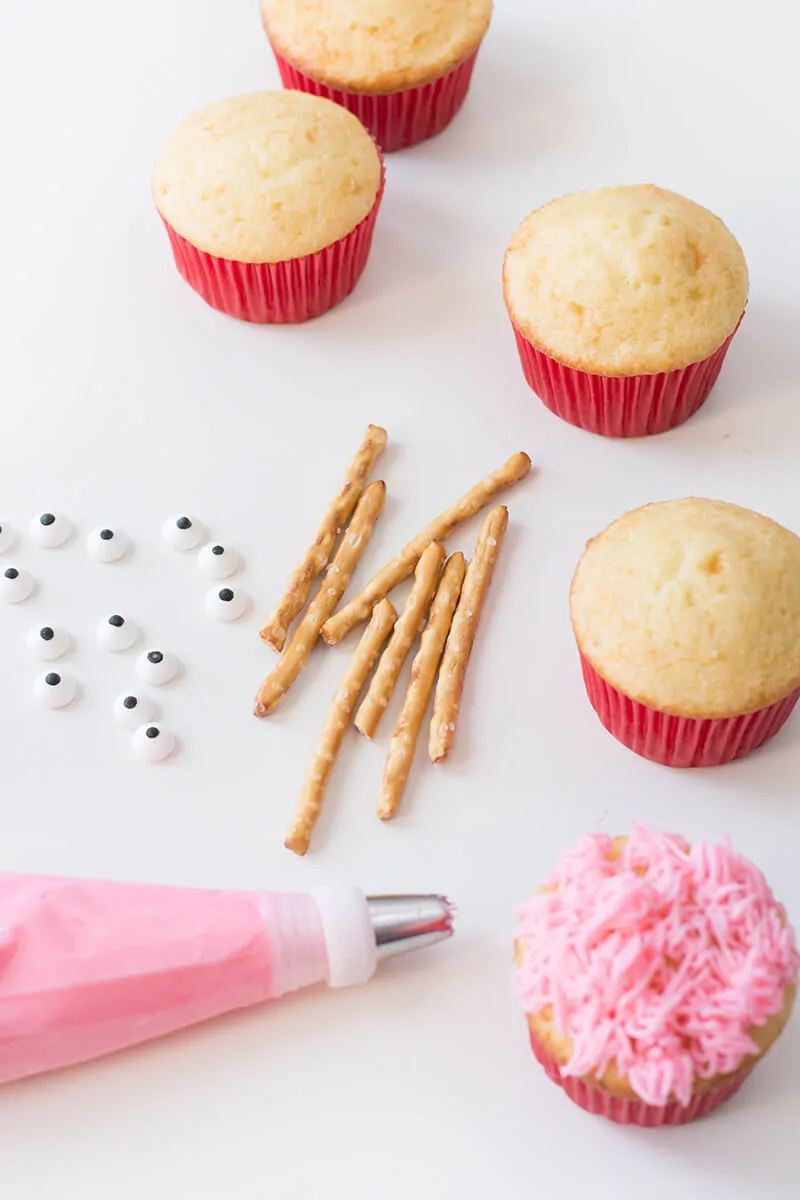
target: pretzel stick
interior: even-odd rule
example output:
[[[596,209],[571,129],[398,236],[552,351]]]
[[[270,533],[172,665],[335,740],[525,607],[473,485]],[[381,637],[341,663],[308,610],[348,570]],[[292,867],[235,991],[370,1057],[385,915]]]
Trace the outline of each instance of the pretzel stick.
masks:
[[[287,581],[284,594],[260,632],[260,637],[278,652],[282,651],[290,625],[305,604],[314,580],[325,568],[337,537],[353,511],[372,467],[386,445],[387,437],[386,430],[369,424],[358,451],[348,464],[340,490],[330,505],[318,529],[314,543],[308,549],[303,560]]]
[[[267,677],[256,695],[254,710],[256,716],[265,716],[276,708],[300,673],[319,637],[320,629],[335,607],[347,587],[351,575],[363,553],[385,501],[386,487],[383,481],[370,483],[362,494],[347,530],[317,593],[296,629],[284,654],[277,665]]]
[[[329,645],[335,645],[357,625],[369,616],[375,604],[413,571],[419,558],[431,541],[438,540],[446,541],[452,532],[483,508],[505,490],[528,474],[532,465],[527,454],[521,452],[514,455],[501,467],[478,483],[453,506],[438,516],[402,550],[400,554],[375,575],[358,596],[328,621],[323,628],[322,636]]]
[[[437,763],[447,756],[454,742],[465,675],[477,628],[496,562],[508,523],[508,510],[504,505],[490,511],[483,523],[477,541],[474,555],[467,570],[458,605],[452,621],[439,671],[429,735],[429,756],[432,763]]]
[[[413,663],[410,683],[394,731],[378,796],[377,813],[382,820],[392,819],[399,807],[412,763],[417,739],[465,574],[465,561],[462,553],[456,553],[447,562],[432,606],[429,620]]]
[[[366,695],[354,720],[355,727],[368,738],[372,738],[389,703],[402,668],[414,641],[421,629],[439,579],[446,552],[441,542],[432,542],[422,555],[416,568],[414,585],[395,627],[391,638],[381,658]]]
[[[358,698],[383,644],[393,627],[397,618],[396,610],[388,599],[384,599],[375,609],[371,620],[361,638],[338,688],[307,770],[302,791],[285,843],[286,848],[299,855],[304,855],[308,850],[312,834],[321,811],[325,789]]]

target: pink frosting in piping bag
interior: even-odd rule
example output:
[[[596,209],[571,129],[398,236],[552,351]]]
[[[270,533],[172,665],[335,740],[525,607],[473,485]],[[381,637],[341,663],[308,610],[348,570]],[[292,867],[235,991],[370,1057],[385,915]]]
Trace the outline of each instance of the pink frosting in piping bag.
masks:
[[[618,859],[611,862],[612,838],[603,834],[588,835],[563,855],[546,886],[521,911],[517,944],[522,957],[517,969],[518,990],[526,1013],[539,1014],[550,1005],[557,1028],[571,1037],[573,1049],[562,1075],[602,1075],[612,1060],[646,1104],[664,1106],[672,1096],[688,1105],[695,1081],[735,1071],[748,1055],[759,1052],[747,1030],[762,1025],[783,1007],[786,987],[795,981],[800,963],[793,932],[760,871],[727,843],[716,845],[701,841],[689,847],[683,839],[636,826]]]
[[[320,909],[313,895],[209,891],[0,874],[0,1083],[90,1059],[325,979],[329,968]]]

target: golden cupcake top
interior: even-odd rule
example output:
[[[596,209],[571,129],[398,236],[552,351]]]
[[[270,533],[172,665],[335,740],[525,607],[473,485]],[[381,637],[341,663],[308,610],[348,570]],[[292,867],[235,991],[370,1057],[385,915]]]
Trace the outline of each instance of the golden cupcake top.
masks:
[[[722,221],[705,208],[670,191],[651,185],[606,188],[570,194],[537,209],[517,228],[506,253],[503,276],[506,304],[515,326],[537,348],[567,366],[602,375],[630,375],[656,373],[681,368],[710,356],[734,332],[743,312],[748,294],[748,273],[741,247]]]
[[[278,53],[302,72],[327,85],[347,91],[389,93],[425,84],[454,69],[477,49],[488,27],[492,10],[492,0],[261,0],[262,21],[271,42]]]
[[[221,258],[254,263],[276,262],[314,253],[347,235],[366,217],[375,202],[381,183],[381,162],[373,141],[357,118],[331,101],[294,91],[258,92],[217,102],[192,114],[169,135],[156,158],[152,189],[159,212],[177,233],[201,250]]]
[[[634,700],[661,711],[689,717],[726,717],[751,712],[783,698],[800,685],[800,537],[758,513],[720,501],[690,498],[647,505],[622,516],[589,543],[575,573],[570,596],[571,619],[580,651],[605,681]]]

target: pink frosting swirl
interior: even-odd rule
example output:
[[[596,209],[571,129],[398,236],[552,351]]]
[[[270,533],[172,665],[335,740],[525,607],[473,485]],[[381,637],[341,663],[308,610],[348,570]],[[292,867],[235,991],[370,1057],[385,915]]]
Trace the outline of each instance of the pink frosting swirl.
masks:
[[[561,1074],[575,1076],[602,1075],[612,1061],[645,1103],[662,1106],[672,1097],[688,1105],[695,1081],[735,1071],[747,1056],[760,1051],[748,1032],[782,1009],[786,987],[795,981],[800,963],[792,930],[760,871],[728,844],[687,843],[679,837],[636,826],[618,858],[612,859],[613,839],[606,834],[590,834],[564,853],[547,885],[519,913],[517,986],[525,1011],[535,1015],[550,1007],[558,1029],[570,1037],[573,1051]]]

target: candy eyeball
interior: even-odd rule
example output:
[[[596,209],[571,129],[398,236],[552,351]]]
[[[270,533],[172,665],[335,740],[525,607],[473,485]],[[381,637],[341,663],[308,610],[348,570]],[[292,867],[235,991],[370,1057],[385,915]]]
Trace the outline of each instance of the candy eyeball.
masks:
[[[34,579],[26,570],[9,565],[0,575],[0,598],[10,604],[22,602],[30,596],[34,587]]]
[[[37,626],[30,630],[27,639],[27,645],[40,660],[47,661],[58,659],[68,650],[70,643],[69,635],[63,630],[54,626],[45,625]]]
[[[204,538],[204,530],[201,524],[189,516],[179,514],[169,519],[164,525],[162,530],[163,536],[168,545],[177,550],[186,551],[196,548]]]
[[[124,556],[128,548],[128,540],[125,534],[107,527],[101,527],[89,533],[86,544],[88,552],[94,560],[103,563],[109,563],[117,561]]]
[[[96,634],[99,644],[111,652],[119,652],[129,649],[135,642],[139,634],[138,626],[134,622],[116,613],[110,615],[99,623],[96,629]]]
[[[114,716],[117,722],[124,728],[132,731],[154,720],[156,713],[156,706],[152,699],[145,693],[124,693],[117,698],[113,707]]]
[[[230,587],[218,588],[214,587],[208,593],[206,599],[206,606],[209,614],[221,621],[235,621],[245,614],[248,604],[247,598],[244,592]]]
[[[4,522],[0,521],[0,555],[9,550],[14,545],[16,538],[14,530]]]
[[[155,648],[144,651],[138,658],[136,664],[136,672],[144,682],[155,685],[163,685],[175,678],[178,670],[178,661],[173,655]]]
[[[235,573],[239,564],[239,555],[233,550],[218,543],[211,543],[202,548],[198,555],[198,565],[203,574],[212,579],[226,579]]]
[[[138,727],[132,736],[132,746],[136,754],[145,761],[153,763],[165,759],[175,750],[176,740],[172,732],[159,723],[150,723]]]
[[[71,531],[70,525],[66,518],[59,514],[51,512],[43,512],[34,517],[30,524],[30,534],[35,543],[44,548],[55,548],[60,546],[69,538]]]
[[[39,676],[36,680],[34,686],[35,696],[43,707],[50,709],[59,709],[67,706],[74,700],[77,690],[76,681],[69,675],[62,672],[49,671]]]

